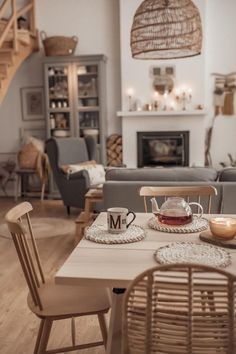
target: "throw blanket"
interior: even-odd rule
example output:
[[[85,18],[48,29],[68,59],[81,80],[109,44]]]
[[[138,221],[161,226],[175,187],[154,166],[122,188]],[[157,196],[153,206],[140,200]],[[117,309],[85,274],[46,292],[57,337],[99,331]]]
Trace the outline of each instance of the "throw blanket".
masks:
[[[95,186],[93,185],[103,184],[105,181],[105,171],[103,165],[92,163],[90,164],[83,163],[79,164],[73,164],[61,166],[62,170],[67,174],[68,178],[69,178],[71,174],[75,173],[82,170],[86,170],[88,172],[90,183],[90,185]]]

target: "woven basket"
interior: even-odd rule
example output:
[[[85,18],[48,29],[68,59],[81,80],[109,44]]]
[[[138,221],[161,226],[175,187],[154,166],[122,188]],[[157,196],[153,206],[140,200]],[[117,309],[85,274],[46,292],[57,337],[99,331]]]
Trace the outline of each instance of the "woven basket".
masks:
[[[74,52],[78,41],[78,37],[75,36],[71,37],[59,36],[47,37],[46,33],[43,31],[41,31],[40,34],[42,42],[44,47],[45,55],[48,56],[59,56],[72,55]]]

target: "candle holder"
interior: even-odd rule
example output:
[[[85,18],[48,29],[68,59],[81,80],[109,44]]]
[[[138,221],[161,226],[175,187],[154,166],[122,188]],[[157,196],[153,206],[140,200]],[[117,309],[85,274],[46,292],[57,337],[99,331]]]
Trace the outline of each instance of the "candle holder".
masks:
[[[167,111],[168,105],[168,98],[169,96],[167,91],[166,90],[163,96],[164,105],[163,106],[163,111]]]
[[[153,103],[153,107],[154,111],[158,111],[159,107],[159,103],[156,99]]]
[[[131,111],[133,110],[133,106],[132,95],[129,95],[128,98],[128,110]]]
[[[128,101],[128,111],[133,111],[134,109],[134,92],[133,88],[129,88],[127,91]]]
[[[230,240],[234,238],[235,235],[236,237],[236,218],[226,217],[216,217],[218,218],[213,218],[209,220],[209,225],[212,235],[220,239],[226,240]]]
[[[192,90],[190,89],[186,90],[188,91],[183,90],[181,93],[177,93],[176,95],[176,99],[178,103],[182,104],[182,110],[185,111],[187,107],[187,104],[191,102],[192,96]]]

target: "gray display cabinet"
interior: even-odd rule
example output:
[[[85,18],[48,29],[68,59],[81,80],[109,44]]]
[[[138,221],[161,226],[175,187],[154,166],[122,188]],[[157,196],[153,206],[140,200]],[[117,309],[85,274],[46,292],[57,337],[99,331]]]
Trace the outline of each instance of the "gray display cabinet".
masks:
[[[106,140],[107,136],[106,97],[106,57],[103,55],[83,55],[81,56],[49,57],[44,60],[44,70],[45,96],[47,120],[47,137],[77,137],[91,135],[96,139],[98,148],[97,161],[106,165]]]

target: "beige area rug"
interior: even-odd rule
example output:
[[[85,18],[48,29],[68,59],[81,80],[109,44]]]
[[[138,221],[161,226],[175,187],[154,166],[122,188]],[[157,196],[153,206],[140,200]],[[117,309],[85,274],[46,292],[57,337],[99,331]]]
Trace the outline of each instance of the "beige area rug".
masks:
[[[72,220],[64,219],[60,218],[46,217],[32,217],[31,220],[33,230],[35,238],[38,239],[48,238],[53,237],[60,236],[64,236],[75,232],[75,222]],[[5,223],[4,224],[0,224],[0,237],[8,238],[12,238]]]

